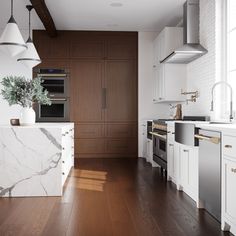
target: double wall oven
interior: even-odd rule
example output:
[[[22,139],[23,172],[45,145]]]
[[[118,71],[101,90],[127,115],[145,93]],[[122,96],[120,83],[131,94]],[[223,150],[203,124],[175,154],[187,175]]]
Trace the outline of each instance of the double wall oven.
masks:
[[[41,104],[35,104],[36,118],[37,122],[65,122],[70,120],[70,107],[69,84],[69,75],[68,71],[61,69],[40,69],[36,75],[41,78],[41,83],[44,88],[49,92],[49,96],[51,100],[52,104],[50,106]]]

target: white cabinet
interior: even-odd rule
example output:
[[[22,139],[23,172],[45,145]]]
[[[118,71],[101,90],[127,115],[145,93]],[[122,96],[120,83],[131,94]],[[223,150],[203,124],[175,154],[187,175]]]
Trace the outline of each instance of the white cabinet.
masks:
[[[235,136],[224,135],[223,138],[223,150],[222,173],[222,229],[225,230],[230,230],[235,236],[236,234],[236,187],[235,189],[236,183],[236,136],[234,137]]]
[[[185,101],[185,96],[181,95],[181,89],[185,91],[186,85],[186,65],[176,64],[161,64],[160,61],[162,60],[177,48],[183,45],[182,27],[166,27],[157,37],[154,42],[154,54],[153,77],[153,103],[166,102],[178,102]]]
[[[61,143],[62,147],[61,159],[62,177],[62,186],[63,186],[69,173],[71,169],[74,165],[74,126],[72,125],[68,126],[67,126],[63,129],[62,130],[62,139]]]
[[[198,169],[199,171],[198,164],[198,147],[192,147],[184,145],[179,144],[179,151],[178,162],[179,160],[178,167],[178,183],[181,187],[179,188],[181,189],[192,198],[192,199],[198,203]]]
[[[182,46],[183,44],[183,28],[181,27],[165,27],[160,33],[157,37],[154,42],[154,50],[155,54],[154,61],[157,63],[164,59],[171,53],[176,49]]]
[[[174,127],[174,123],[168,123],[167,126],[167,180],[176,183],[176,177],[177,165],[175,152],[176,148],[176,145],[174,139],[175,134]]]
[[[181,95],[181,90],[185,90],[186,88],[186,67],[185,65],[173,64],[160,64],[156,66],[155,65],[153,74],[154,76],[154,96],[153,100],[155,103],[164,102],[178,102],[185,101],[185,96]]]
[[[153,162],[153,141],[149,139],[147,139],[147,156],[146,161],[152,164]]]

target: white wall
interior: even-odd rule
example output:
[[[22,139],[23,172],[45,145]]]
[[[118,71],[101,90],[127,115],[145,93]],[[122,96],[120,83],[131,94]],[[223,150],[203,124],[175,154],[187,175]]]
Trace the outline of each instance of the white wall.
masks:
[[[216,10],[219,6],[218,4],[221,0],[200,0],[200,42],[208,51],[208,53],[200,58],[187,65],[187,90],[189,91],[194,90],[192,91],[198,90],[200,93],[200,97],[198,98],[196,103],[189,103],[189,105],[184,106],[184,115],[213,115],[210,111],[211,93],[211,89],[214,83],[220,79],[221,74],[220,70],[221,64],[220,65],[221,56],[221,39],[219,29],[220,25],[219,22],[220,16],[220,12]]]
[[[169,116],[168,104],[153,104],[153,91],[154,93],[153,84],[153,42],[155,38],[158,34],[158,32],[139,32],[138,41],[139,39],[138,50],[138,54],[139,52],[138,59],[138,105],[139,113],[138,111],[139,129],[139,156],[142,156],[143,144],[143,137],[142,135],[143,129],[142,125],[146,120],[151,119],[165,118]]]
[[[31,78],[32,74],[31,70],[17,62],[16,60],[5,54],[0,50],[0,82],[4,76],[13,75],[20,76],[18,75],[24,76],[28,78]],[[3,99],[1,95],[0,96],[0,124],[9,124],[9,120],[12,118],[18,118],[19,116],[20,110],[20,106],[15,105],[10,107],[7,102]],[[22,35],[26,40],[27,35],[27,31],[21,31]],[[2,32],[0,28],[0,36]],[[0,86],[0,90],[2,88],[1,84]]]

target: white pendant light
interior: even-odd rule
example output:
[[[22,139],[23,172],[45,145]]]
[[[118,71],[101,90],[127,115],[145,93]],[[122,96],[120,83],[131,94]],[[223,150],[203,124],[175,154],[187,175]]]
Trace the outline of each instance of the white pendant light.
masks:
[[[27,67],[32,68],[41,63],[41,61],[36,49],[31,38],[31,11],[33,8],[33,6],[29,5],[27,5],[26,8],[28,9],[29,13],[29,37],[26,43],[27,45],[27,50],[24,51],[17,60],[18,61],[22,63],[27,66]]]
[[[27,45],[26,45],[22,36],[15,20],[13,16],[13,0],[11,0],[11,16],[0,38],[0,48],[9,54],[13,57],[27,49]]]

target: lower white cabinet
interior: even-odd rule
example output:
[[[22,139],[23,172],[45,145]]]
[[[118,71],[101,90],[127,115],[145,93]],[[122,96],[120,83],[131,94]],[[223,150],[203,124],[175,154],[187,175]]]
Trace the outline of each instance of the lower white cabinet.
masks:
[[[176,153],[176,148],[178,148],[174,140],[175,138],[175,136],[174,123],[169,122],[167,125],[167,180],[176,183],[177,164]]]
[[[178,188],[181,189],[187,194],[195,201],[198,203],[198,174],[199,176],[198,169],[199,171],[198,164],[198,147],[192,147],[184,145],[179,144],[178,167]]]
[[[61,143],[62,147],[61,160],[62,178],[62,186],[63,186],[69,173],[71,169],[74,165],[74,126],[72,125],[68,126],[66,126],[62,131],[62,141]]]
[[[226,135],[224,136],[223,137],[223,150],[222,173],[222,229],[224,230],[228,230],[235,235],[236,235],[236,137]]]

